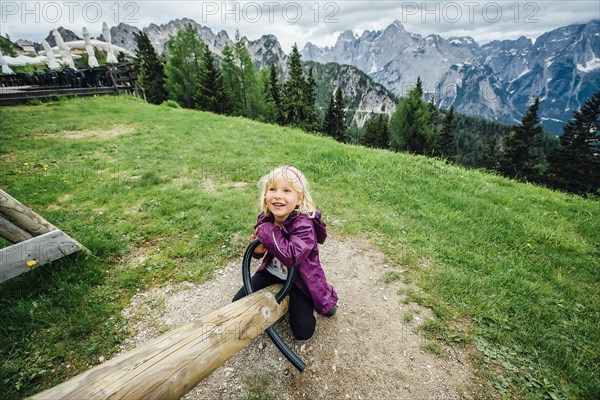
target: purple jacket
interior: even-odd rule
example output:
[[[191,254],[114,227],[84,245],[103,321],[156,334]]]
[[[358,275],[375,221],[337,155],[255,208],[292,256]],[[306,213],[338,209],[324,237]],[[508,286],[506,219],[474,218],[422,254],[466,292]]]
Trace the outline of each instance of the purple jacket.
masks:
[[[296,267],[296,275],[294,284],[304,293],[311,298],[315,309],[320,314],[324,314],[330,311],[337,303],[338,297],[333,287],[327,281],[319,259],[319,253],[317,244],[323,244],[327,236],[326,225],[321,219],[321,214],[318,210],[315,217],[311,218],[304,214],[290,215],[280,229],[273,222],[273,217],[267,218],[264,213],[260,213],[256,226],[258,239],[268,251],[258,271],[265,269],[275,255],[286,267]],[[263,256],[255,253],[253,257],[258,258]]]

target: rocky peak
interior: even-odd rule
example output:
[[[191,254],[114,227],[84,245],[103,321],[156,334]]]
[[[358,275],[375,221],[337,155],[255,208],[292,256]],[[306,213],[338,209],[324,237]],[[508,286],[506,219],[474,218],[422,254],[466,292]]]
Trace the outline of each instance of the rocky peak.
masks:
[[[70,41],[81,40],[82,38],[78,36],[72,31],[60,26],[57,30],[61,35],[64,41],[66,42]],[[46,40],[51,47],[52,47],[56,46],[56,42],[55,38],[53,34],[53,30],[51,30],[45,40]]]
[[[338,43],[340,41],[346,41],[351,42],[355,40],[356,38],[354,32],[351,30],[344,30],[340,35],[338,39]]]
[[[112,43],[116,45],[127,49],[134,53],[137,49],[137,47],[135,39],[135,35],[141,32],[139,28],[123,23],[121,23],[115,27],[110,28]],[[105,40],[101,34],[102,39],[100,40]]]
[[[397,19],[396,19],[385,29],[388,30],[392,30],[396,32],[406,32],[406,31],[403,24]]]

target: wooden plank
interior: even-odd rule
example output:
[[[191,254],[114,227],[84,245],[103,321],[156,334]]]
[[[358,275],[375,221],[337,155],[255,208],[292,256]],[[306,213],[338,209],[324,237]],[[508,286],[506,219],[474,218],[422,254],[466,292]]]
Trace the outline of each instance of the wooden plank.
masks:
[[[84,247],[60,230],[53,231],[13,245],[0,250],[0,283],[35,268],[80,250]],[[36,262],[31,265],[27,262]]]
[[[0,214],[0,237],[5,239],[14,244],[26,240],[33,238],[34,236],[29,233],[15,225]]]
[[[243,298],[186,325],[171,331],[131,351],[116,357],[85,372],[55,387],[31,397],[35,399],[179,399],[195,386],[207,375],[244,347],[286,313],[288,306],[288,297],[278,305],[274,297],[282,285],[274,285]]]
[[[28,232],[34,236],[37,236],[57,229],[56,228],[29,208],[25,206],[5,192],[0,189],[0,213],[8,220],[22,229]]]

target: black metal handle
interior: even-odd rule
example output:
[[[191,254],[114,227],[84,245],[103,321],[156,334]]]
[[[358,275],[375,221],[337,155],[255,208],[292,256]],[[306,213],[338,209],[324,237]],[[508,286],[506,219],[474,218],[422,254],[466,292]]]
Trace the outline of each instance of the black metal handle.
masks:
[[[301,372],[305,369],[306,365],[284,342],[272,326],[270,326],[266,331],[273,342],[283,355],[295,366],[297,370]],[[252,255],[257,247],[262,243],[257,239],[249,244],[244,254],[242,265],[242,275],[244,288],[247,296],[248,295],[254,292],[250,276],[250,268],[252,257]],[[286,297],[292,287],[295,274],[295,268],[288,268],[288,275],[285,283],[283,287],[275,297],[278,304]]]

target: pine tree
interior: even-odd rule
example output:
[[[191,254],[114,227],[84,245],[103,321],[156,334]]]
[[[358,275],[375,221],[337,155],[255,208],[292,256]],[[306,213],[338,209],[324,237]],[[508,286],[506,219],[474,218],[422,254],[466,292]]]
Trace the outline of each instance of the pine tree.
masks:
[[[198,79],[198,87],[195,99],[195,103],[198,109],[212,112],[220,114],[230,114],[232,110],[231,102],[228,98],[220,69],[216,66],[213,55],[206,45],[202,59],[202,63]]]
[[[322,132],[329,136],[333,136],[337,128],[336,127],[335,97],[333,93],[330,97],[327,110],[324,117],[322,128]]]
[[[318,124],[319,126],[316,110],[316,92],[317,84],[314,75],[314,69],[312,66],[309,70],[309,75],[306,81],[305,96],[304,100],[305,106],[305,119],[303,123],[303,129],[307,131],[314,131],[318,130]]]
[[[17,57],[17,54],[14,47],[9,35],[7,33],[3,36],[0,36],[0,51],[5,55],[7,55],[13,57]]]
[[[271,111],[273,115],[272,122],[275,122],[281,125],[284,123],[284,115],[280,93],[281,88],[277,78],[277,71],[274,63],[272,63],[269,72],[268,86],[266,92],[267,100],[267,106]]]
[[[364,133],[361,138],[360,142],[365,146],[370,147],[376,147],[377,129],[377,119],[372,112],[370,116],[366,122],[364,126]]]
[[[376,143],[378,147],[385,148],[389,148],[389,142],[390,138],[388,126],[389,122],[389,118],[387,114],[380,114],[378,118],[378,140]]]
[[[437,152],[440,156],[449,160],[454,160],[456,156],[456,145],[454,131],[454,115],[453,106],[451,106],[447,114],[441,131],[438,138]]]
[[[417,86],[409,91],[408,95],[401,99],[396,109],[391,118],[389,126],[390,136],[390,146],[393,150],[400,151],[406,151],[417,154],[425,154],[431,147],[433,133],[429,122],[430,118],[427,104],[421,100],[423,92],[421,79],[417,79]]]
[[[582,108],[573,114],[573,119],[563,129],[563,133],[560,137],[560,146],[550,153],[548,160],[549,164],[545,181],[554,187],[583,195],[590,193],[597,193],[600,187],[600,90],[586,101]]]
[[[235,61],[238,67],[239,75],[240,94],[242,106],[242,115],[250,118],[254,118],[258,117],[260,106],[259,86],[255,68],[248,50],[244,42],[240,37],[239,32],[236,32],[234,48]]]
[[[322,128],[323,132],[341,142],[347,142],[349,138],[348,137],[346,118],[346,114],[342,91],[340,87],[338,87],[335,92],[331,95],[327,112],[326,113]]]
[[[302,127],[306,116],[305,92],[306,86],[301,63],[301,56],[295,43],[288,63],[289,76],[284,84],[283,91],[284,95],[283,99],[284,123],[287,125]]]
[[[138,78],[141,85],[144,89],[145,96],[147,101],[153,104],[160,104],[167,99],[167,93],[165,87],[165,77],[163,65],[156,51],[152,45],[150,40],[145,32],[141,32],[135,35],[137,48],[136,53],[136,68],[138,72]]]
[[[422,99],[424,93],[422,81],[420,77],[421,76],[418,76],[416,84],[414,90],[416,90],[419,99]]]
[[[365,128],[365,133],[361,143],[366,146],[380,148],[387,148],[389,145],[389,137],[387,117],[382,114],[377,115],[379,116],[373,117],[366,123]]]
[[[433,130],[437,122],[437,117],[438,111],[435,105],[435,95],[432,95],[431,99],[428,103],[429,117],[429,122]]]
[[[222,51],[221,68],[225,89],[230,100],[231,98],[232,114],[237,115],[243,115],[244,111],[244,106],[242,100],[240,80],[240,70],[236,62],[234,52],[231,46],[226,44]]]
[[[495,136],[492,136],[486,146],[484,151],[481,155],[477,161],[477,165],[490,171],[495,171],[499,170],[500,166],[498,147],[498,141]]]
[[[539,98],[536,98],[523,118],[521,125],[516,127],[513,135],[509,136],[506,142],[506,149],[502,169],[504,174],[513,178],[531,181],[537,180],[539,176],[537,168],[541,161],[538,154],[542,139],[543,129],[538,116],[539,102]]]
[[[202,55],[204,51],[205,46],[200,39],[194,26],[188,24],[184,29],[180,30],[175,36],[170,37],[166,44],[165,53],[166,62],[165,71],[167,77],[166,86],[170,98],[176,101],[182,106],[188,108],[195,108],[194,98],[197,91],[197,80],[199,76]]]
[[[346,119],[346,108],[343,97],[343,93],[339,85],[335,93],[335,114],[337,126],[337,131],[335,137],[337,141],[343,142],[347,142],[349,138],[348,135]]]

